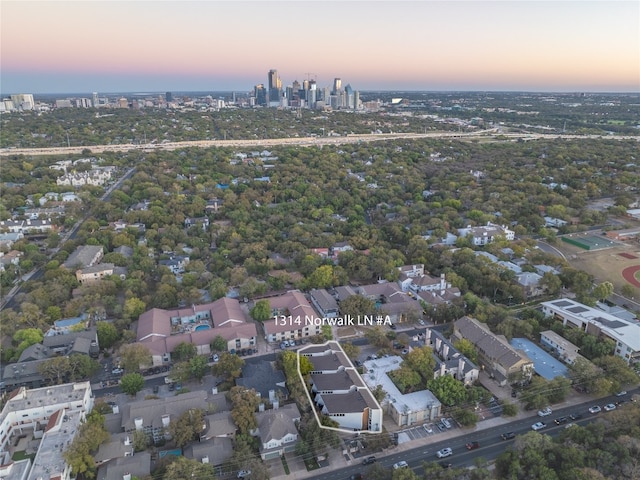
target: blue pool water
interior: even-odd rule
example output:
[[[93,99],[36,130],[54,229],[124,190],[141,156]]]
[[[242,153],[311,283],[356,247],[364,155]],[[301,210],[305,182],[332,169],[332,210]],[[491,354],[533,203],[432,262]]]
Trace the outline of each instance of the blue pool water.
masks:
[[[208,325],[197,325],[194,330],[197,331],[210,329],[210,326]]]

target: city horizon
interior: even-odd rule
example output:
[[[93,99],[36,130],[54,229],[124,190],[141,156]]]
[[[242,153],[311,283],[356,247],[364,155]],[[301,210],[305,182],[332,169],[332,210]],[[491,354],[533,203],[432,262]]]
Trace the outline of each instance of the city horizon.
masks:
[[[75,92],[218,91],[250,92],[258,84],[267,84],[267,71],[277,68],[284,86],[314,78],[319,86],[329,86],[336,76],[359,91],[550,92],[631,93],[640,90],[640,47],[637,42],[640,5],[635,2],[615,1],[572,2],[510,1],[340,2],[318,0],[302,2],[159,2],[150,7],[150,2],[2,2],[3,66],[0,75],[3,94],[28,92],[39,95]],[[310,21],[295,5],[318,16],[329,20]],[[28,19],[30,28],[27,36],[22,19]],[[336,15],[322,16],[335,10]]]

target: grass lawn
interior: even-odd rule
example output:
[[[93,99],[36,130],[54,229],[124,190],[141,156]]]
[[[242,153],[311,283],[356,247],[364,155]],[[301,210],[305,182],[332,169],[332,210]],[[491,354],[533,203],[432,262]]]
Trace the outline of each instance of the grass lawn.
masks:
[[[310,471],[320,468],[320,466],[317,461],[315,458],[305,459],[304,462],[307,470]]]
[[[17,451],[13,454],[12,459],[14,461],[18,461],[26,459],[31,459],[32,461],[35,457],[35,454],[26,454],[26,451]]]

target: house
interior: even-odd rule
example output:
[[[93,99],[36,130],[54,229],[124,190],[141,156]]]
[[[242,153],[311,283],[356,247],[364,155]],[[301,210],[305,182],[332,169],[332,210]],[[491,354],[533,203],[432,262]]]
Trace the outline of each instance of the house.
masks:
[[[228,408],[212,414],[205,415],[204,419],[205,427],[200,435],[200,441],[204,441],[216,438],[234,438],[236,433],[237,427],[231,417],[230,412]],[[220,395],[224,396],[224,394],[216,394]]]
[[[206,206],[205,207],[205,213],[209,214],[213,213],[217,213],[223,204],[225,202],[221,199],[218,198],[208,199]]]
[[[544,292],[544,288],[539,284],[543,277],[539,274],[534,272],[524,272],[516,275],[516,280],[518,284],[522,286],[524,294],[526,298],[530,298],[542,295]]]
[[[375,399],[342,349],[338,342],[332,341],[321,345],[310,345],[302,348],[298,351],[299,355],[307,357],[313,366],[309,394],[320,412],[337,422],[341,430],[356,431],[382,432],[382,408]]]
[[[312,289],[309,295],[311,302],[322,318],[334,318],[338,316],[339,312],[339,307],[337,302],[334,297],[330,295],[326,289]]]
[[[8,394],[0,416],[0,459],[2,463],[1,470],[7,468],[5,453],[8,449],[8,444],[23,434],[30,434],[40,439],[35,456],[30,464],[19,464],[10,472],[8,478],[33,479],[43,478],[63,480],[68,480],[72,478],[70,466],[65,462],[62,453],[73,440],[80,426],[93,408],[94,397],[89,382],[80,382],[35,389],[19,388]]]
[[[68,269],[86,268],[100,263],[104,255],[104,251],[102,246],[86,245],[77,247],[75,251],[69,256],[62,266]]]
[[[462,383],[466,386],[471,386],[478,380],[479,374],[479,367],[455,348],[453,344],[442,335],[439,331],[429,328],[425,330],[425,346],[429,346],[433,351],[436,364],[434,371],[434,379],[446,375],[451,376]]]
[[[21,232],[10,232],[8,233],[0,233],[0,247],[5,247],[9,249],[13,246],[13,244],[20,240],[24,238],[24,234]]]
[[[136,401],[124,404],[121,408],[122,415],[121,422],[122,432],[131,433],[135,431],[143,431],[156,444],[168,438],[168,428],[171,421],[177,419],[185,412],[192,409],[205,409],[207,404],[207,392],[200,390],[195,390],[176,396]]]
[[[197,443],[193,443],[184,448],[183,455],[187,458],[195,460],[202,463],[210,464],[214,466],[220,466],[228,462],[233,454],[233,442],[231,438],[225,437],[215,437],[208,440]]]
[[[267,298],[271,311],[271,320],[263,324],[267,342],[280,342],[287,340],[307,337],[320,334],[322,323],[319,319],[318,315],[308,301],[302,292],[294,290],[277,297]]]
[[[143,344],[148,348],[152,355],[154,366],[170,361],[173,349],[179,344],[185,342],[196,346],[198,354],[207,355],[211,353],[210,344],[213,339],[219,336],[227,341],[227,350],[233,353],[237,350],[256,347],[257,331],[255,323],[247,321],[246,316],[242,310],[237,299],[223,297],[213,302],[176,310],[152,309],[139,316],[137,330],[137,341]]]
[[[288,398],[288,391],[286,387],[286,380],[283,371],[276,368],[275,363],[264,360],[257,363],[245,363],[242,369],[242,376],[236,379],[236,385],[242,386],[248,389],[253,389],[262,399],[268,399],[270,403],[280,400],[284,400]]]
[[[186,265],[188,264],[190,260],[189,256],[183,255],[170,255],[168,259],[159,260],[158,264],[161,266],[167,267],[174,275],[178,275],[184,273]]]
[[[206,231],[210,224],[209,217],[187,217],[184,221],[185,228],[189,228],[193,226],[200,225],[203,231]]]
[[[338,242],[333,245],[330,249],[330,257],[335,258],[337,258],[339,254],[348,251],[352,251],[353,247],[350,246],[348,242],[344,241],[342,242]]]
[[[127,456],[118,458],[106,463],[98,468],[96,480],[130,480],[134,478],[145,478],[149,477],[151,470],[151,454],[145,451],[137,453],[133,456]]]
[[[260,453],[262,460],[267,460],[280,457],[286,453],[294,451],[297,443],[298,437],[297,423],[300,421],[300,413],[296,404],[292,403],[281,407],[275,403],[273,409],[258,412],[256,416],[258,427],[256,432],[251,432],[260,438]]]
[[[11,266],[17,267],[20,262],[20,257],[23,256],[23,252],[15,250],[12,250],[5,254],[0,251],[0,271],[6,271]]]
[[[134,455],[134,450],[131,435],[127,433],[120,433],[116,434],[112,434],[107,442],[103,443],[99,446],[98,451],[93,456],[97,466],[99,466],[107,462],[118,458],[132,456]]]
[[[362,377],[371,390],[380,385],[386,393],[386,397],[381,403],[384,410],[398,427],[407,426],[434,420],[441,415],[441,403],[429,390],[425,390],[403,394],[395,385],[387,373],[401,367],[402,358],[398,356],[390,356],[364,362],[365,372]]]
[[[578,353],[580,348],[570,342],[552,330],[547,330],[540,333],[540,342],[542,346],[553,351],[561,360],[568,364],[572,365],[578,357],[583,357]]]
[[[640,323],[633,320],[628,320],[596,308],[590,307],[570,299],[559,299],[541,303],[543,313],[548,317],[553,317],[562,322],[564,326],[574,327],[597,337],[608,338],[615,343],[614,354],[622,358],[629,364],[635,364],[640,362]]]
[[[518,379],[532,377],[534,369],[534,364],[524,353],[518,351],[510,345],[504,336],[493,334],[486,324],[467,316],[465,316],[454,322],[453,338],[457,340],[463,338],[469,340],[474,346],[478,353],[478,359],[481,367],[490,377],[495,379],[501,386]]]
[[[82,284],[90,284],[99,281],[105,277],[115,275],[124,280],[126,277],[127,271],[126,267],[117,267],[111,263],[99,263],[101,264],[94,265],[77,270],[76,271],[76,279]]]
[[[8,220],[0,221],[0,230],[12,233],[34,234],[35,233],[46,233],[57,230],[57,226],[48,219],[28,219],[26,220]]]
[[[489,222],[486,226],[473,227],[469,226],[458,230],[458,235],[461,237],[469,237],[470,241],[473,246],[483,246],[494,242],[498,238],[503,238],[506,240],[511,241],[515,239],[515,232],[509,229],[508,227],[496,225]]]
[[[422,306],[415,300],[404,293],[396,283],[387,282],[367,285],[358,287],[357,292],[367,298],[375,302],[377,312],[388,317],[392,324],[418,319],[422,313]]]

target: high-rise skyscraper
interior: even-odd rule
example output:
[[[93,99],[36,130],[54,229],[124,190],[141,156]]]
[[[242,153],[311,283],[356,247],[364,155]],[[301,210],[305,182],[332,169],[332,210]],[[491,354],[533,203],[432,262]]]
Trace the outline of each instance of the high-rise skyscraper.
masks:
[[[278,104],[280,103],[282,87],[282,81],[278,75],[277,70],[270,70],[268,73],[268,85],[269,99],[269,103]]]
[[[92,98],[93,107],[96,108],[99,106],[99,100],[98,93],[93,91]]]
[[[333,86],[333,90],[331,93],[335,95],[339,93],[341,90],[341,79],[339,78],[335,78],[334,81]]]
[[[165,97],[167,103],[171,102],[173,101],[173,97],[172,92],[166,92]]]

